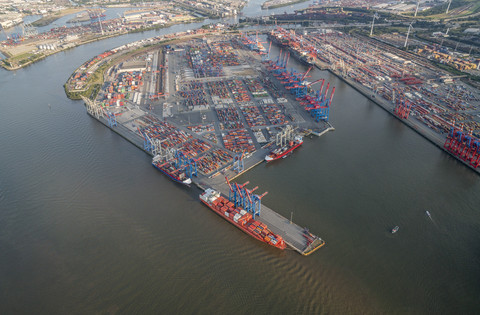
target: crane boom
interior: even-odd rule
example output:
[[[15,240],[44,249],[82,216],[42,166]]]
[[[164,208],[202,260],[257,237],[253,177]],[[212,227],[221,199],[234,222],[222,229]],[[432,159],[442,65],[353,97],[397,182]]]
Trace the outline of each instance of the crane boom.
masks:
[[[265,192],[261,195],[257,197],[260,199],[262,199],[264,196],[268,194],[268,192]]]
[[[330,96],[329,103],[328,107],[330,107],[334,94],[335,90],[335,87],[333,87],[332,91]]]
[[[314,66],[310,66],[309,68],[302,77],[300,81],[303,81],[306,77],[307,75],[313,67]]]

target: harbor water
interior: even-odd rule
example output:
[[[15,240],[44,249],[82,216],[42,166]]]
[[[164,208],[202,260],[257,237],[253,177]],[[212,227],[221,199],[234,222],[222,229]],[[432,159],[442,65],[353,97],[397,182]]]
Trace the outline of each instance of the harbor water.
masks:
[[[309,257],[304,257],[293,251],[280,251],[260,243],[226,222],[198,201],[199,190],[176,185],[151,166],[149,156],[87,115],[82,102],[67,99],[62,86],[76,67],[88,59],[106,50],[132,41],[164,33],[196,28],[196,23],[163,30],[127,35],[93,43],[51,56],[33,65],[14,72],[0,71],[0,162],[0,314],[129,313],[154,314],[247,314],[407,314],[477,314],[480,310],[480,212],[480,177],[329,73],[315,70],[310,81],[322,76],[337,87],[329,119],[336,130],[318,138],[306,138],[304,145],[289,157],[268,165],[262,164],[241,177],[239,181],[249,181],[269,193],[263,200],[268,206],[310,230],[327,241],[327,245]],[[290,65],[303,72],[305,68],[291,59]],[[396,224],[401,228],[394,235],[389,232]]]

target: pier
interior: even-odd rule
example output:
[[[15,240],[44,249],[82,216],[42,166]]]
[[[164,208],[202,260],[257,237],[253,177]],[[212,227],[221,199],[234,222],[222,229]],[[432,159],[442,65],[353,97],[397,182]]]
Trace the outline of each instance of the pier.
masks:
[[[205,38],[183,42],[181,46],[159,46],[159,53],[153,50],[122,56],[122,65],[112,65],[106,72],[110,81],[106,82],[95,101],[83,97],[88,113],[103,124],[151,156],[157,156],[160,163],[169,163],[175,167],[174,173],[191,178],[191,183],[202,190],[211,188],[229,197],[229,188],[225,179],[233,180],[261,163],[274,147],[287,145],[297,134],[321,136],[335,129],[328,121],[328,115],[335,88],[323,80],[320,89],[316,92],[309,87],[310,83],[305,80],[310,69],[305,74],[286,69],[289,57],[286,52],[275,62],[248,48],[257,46],[253,44],[258,38],[244,36],[240,38],[230,37],[222,40]],[[259,211],[255,219],[267,225],[272,232],[281,236],[292,249],[303,255],[308,255],[324,245],[326,241],[285,217],[259,201],[255,210],[245,207],[246,211]],[[215,58],[204,52],[208,50],[216,52]]]
[[[325,245],[325,241],[281,215],[262,203],[261,206],[261,215],[255,219],[266,224],[271,231],[281,236],[290,248],[303,255],[306,256]],[[148,113],[138,108],[134,108],[122,114],[122,118],[118,120],[116,125],[112,125],[108,118],[95,111],[95,103],[85,98],[84,99],[88,114],[113,131],[152,157],[152,153],[145,149],[143,144],[144,139],[137,134],[131,126],[133,120],[148,114]],[[243,171],[239,172],[234,171],[228,166],[221,171],[217,172],[210,176],[200,175],[191,179],[194,185],[203,190],[210,187],[220,192],[224,195],[228,196],[228,188],[225,182],[225,176],[232,180],[254,168],[256,166],[264,162],[264,157],[270,151],[267,149],[261,149],[253,153],[245,162],[245,167]],[[328,124],[319,135],[322,135],[335,128]]]
[[[310,233],[306,230],[273,210],[263,203],[261,205],[261,215],[255,219],[266,224],[271,231],[281,236],[292,249],[305,256],[310,254],[317,249],[325,245],[325,242],[319,237]],[[203,190],[210,187],[222,193],[223,195],[228,196],[229,194],[225,179],[222,175],[200,181],[194,180],[194,183]],[[254,167],[262,163],[265,154],[258,154],[252,159],[252,165],[242,173],[238,174],[229,170],[224,174],[229,177],[229,180],[232,180],[243,174]]]

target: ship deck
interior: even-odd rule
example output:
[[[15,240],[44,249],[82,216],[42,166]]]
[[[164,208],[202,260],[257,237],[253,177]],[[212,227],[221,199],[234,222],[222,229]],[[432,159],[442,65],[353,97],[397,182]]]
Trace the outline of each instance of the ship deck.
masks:
[[[212,188],[228,197],[228,187],[225,182],[225,176],[232,180],[264,161],[265,156],[269,153],[274,142],[274,137],[280,128],[288,124],[293,125],[305,132],[320,136],[334,128],[328,122],[316,122],[309,113],[296,101],[296,97],[286,91],[277,78],[270,74],[261,61],[261,57],[245,50],[238,50],[238,56],[243,60],[240,68],[230,67],[223,77],[193,78],[182,54],[171,53],[165,62],[168,70],[165,74],[165,91],[173,92],[167,99],[157,102],[143,101],[125,100],[123,106],[111,106],[107,109],[115,114],[115,126],[98,110],[99,106],[86,100],[89,114],[151,156],[151,150],[144,147],[143,137],[138,133],[138,128],[149,124],[150,118],[143,120],[144,116],[154,117],[160,121],[165,121],[174,126],[177,131],[190,135],[192,139],[206,141],[213,148],[229,151],[233,158],[235,154],[231,146],[227,147],[222,139],[227,131],[238,128],[224,128],[224,121],[220,119],[216,110],[217,106],[234,108],[241,114],[239,119],[248,136],[253,142],[254,150],[238,147],[244,151],[254,152],[244,157],[244,170],[240,173],[233,171],[232,159],[228,162],[221,161],[207,173],[198,172],[198,177],[193,177],[192,182],[201,189]],[[285,116],[285,121],[276,122],[269,120],[255,127],[249,125],[245,114],[240,109],[245,102],[236,100],[232,91],[227,91],[227,99],[220,101],[213,99],[213,94],[208,92],[207,101],[208,105],[194,110],[185,105],[183,98],[178,95],[177,91],[191,81],[204,84],[212,82],[242,78],[248,76],[270,79],[270,89],[263,83],[267,96],[256,97],[250,92],[245,92],[252,97],[248,104],[260,108],[262,104],[273,103]],[[325,244],[323,240],[309,233],[302,227],[292,222],[262,203],[261,215],[256,218],[267,225],[271,231],[281,236],[291,248],[303,255],[307,255]],[[207,131],[193,132],[188,127],[198,125],[205,126],[212,125],[214,129],[208,131],[215,141],[204,137]],[[149,80],[139,92],[145,95],[151,90]],[[258,129],[265,140],[261,141],[255,134],[254,129]],[[166,140],[168,135],[164,134],[162,139],[157,137],[156,140]],[[156,75],[153,71],[148,74],[152,79]],[[252,115],[253,119],[263,115]]]
[[[266,224],[271,231],[281,236],[289,246],[291,248],[301,254],[306,256],[312,253],[326,243],[318,236],[306,232],[304,227],[302,227],[286,218],[262,203],[261,208],[261,215],[256,217],[256,220],[260,221]],[[229,193],[229,189],[225,181],[224,176],[217,176],[213,178],[205,179],[201,182],[194,179],[194,183],[201,189],[212,188],[220,192],[228,198]],[[256,158],[252,159],[258,162],[245,166],[245,172],[238,174],[232,171],[227,171],[225,174],[230,180],[235,178],[257,165],[263,162],[263,159]],[[315,240],[309,244],[306,237],[305,238],[306,233]]]
[[[318,236],[310,234],[310,238],[316,239],[308,245],[305,235],[305,229],[281,215],[262,203],[261,208],[261,215],[256,217],[256,220],[260,221],[266,224],[271,231],[281,236],[292,249],[305,256],[311,254],[326,243]],[[213,177],[199,176],[192,179],[193,183],[201,189],[212,188],[220,192],[228,198],[228,187],[225,180],[225,176],[232,180],[248,171],[259,164],[264,162],[265,155],[269,149],[255,151],[251,157],[245,160],[245,167],[243,172],[238,173],[229,169],[222,172]],[[151,153],[146,151],[143,147],[141,138],[133,132],[121,124],[113,128],[109,126],[105,118],[92,116],[109,128],[142,150],[151,155]],[[334,129],[329,125],[324,129],[326,131]]]

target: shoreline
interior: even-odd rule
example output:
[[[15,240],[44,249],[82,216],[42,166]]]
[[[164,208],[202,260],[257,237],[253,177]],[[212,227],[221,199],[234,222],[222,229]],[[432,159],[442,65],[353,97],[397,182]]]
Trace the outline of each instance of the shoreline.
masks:
[[[330,66],[317,59],[312,63],[317,69],[330,72],[333,75],[347,84],[365,97],[370,101],[374,103],[387,112],[392,116],[433,144],[462,164],[466,166],[471,170],[480,175],[480,168],[474,168],[468,163],[444,148],[446,137],[443,135],[433,132],[421,123],[414,120],[416,118],[406,119],[402,119],[396,116],[393,111],[394,105],[388,103],[382,99],[375,97],[375,92],[360,84],[342,76],[342,75],[332,70]],[[287,49],[292,52],[292,57],[300,62],[304,61],[296,54],[294,49],[287,45]],[[279,46],[284,46],[273,38],[268,38]]]
[[[44,59],[52,55],[83,45],[93,42],[102,40],[117,36],[128,34],[128,32],[127,32],[119,34],[102,36],[102,37],[90,39],[78,44],[73,45],[59,50],[53,51],[50,53],[44,54],[34,60],[28,61],[20,65],[14,67],[5,65],[5,62],[8,62],[8,58],[3,60],[0,64],[0,66],[9,71],[14,71],[28,66]],[[0,50],[2,54],[6,55],[6,53],[5,52]]]
[[[69,8],[62,11],[60,11],[51,15],[43,16],[39,19],[31,23],[33,26],[37,27],[41,27],[46,26],[67,15],[68,15],[80,12],[85,10],[88,8],[81,8],[83,9],[77,8]]]
[[[310,0],[292,0],[294,1],[290,1],[276,4],[268,5],[266,4],[269,2],[273,2],[271,1],[266,1],[261,5],[261,9],[264,10],[272,9],[289,6],[289,5],[293,5],[305,2],[307,2]]]
[[[444,148],[444,144],[447,139],[440,139],[442,135],[439,135],[437,139],[433,136],[429,136],[424,130],[429,130],[412,120],[416,118],[408,119],[402,119],[396,116],[393,112],[393,107],[389,108],[389,104],[384,104],[377,98],[371,96],[375,94],[368,93],[363,89],[367,89],[367,88],[347,78],[345,78],[337,73],[331,70],[329,67],[323,68],[315,62],[315,66],[320,70],[325,70],[329,72],[353,88],[365,97],[370,101],[374,103],[387,112],[392,116],[414,131],[425,139],[439,148],[450,156],[454,158],[459,162],[466,166],[471,170],[480,175],[480,170],[473,167],[468,163],[459,158]]]
[[[87,114],[121,137],[129,142],[150,156],[155,155],[157,151],[146,145],[138,126],[144,124],[135,122],[135,119],[150,115],[157,117],[150,122],[165,120],[177,129],[188,131],[187,127],[174,119],[170,120],[166,117],[154,112],[146,104],[133,106],[129,105],[122,109],[120,113],[133,112],[132,116],[126,113],[126,118],[118,122],[112,123],[111,118],[112,112],[102,111],[99,104],[86,97],[82,97],[85,104]],[[234,150],[226,145],[225,140],[209,147],[215,152],[218,148],[228,151],[231,156],[213,168],[200,169],[197,176],[192,179],[192,185],[202,189],[206,187],[210,187],[228,196],[228,187],[223,180],[224,176],[232,180],[256,167],[264,162],[264,158],[270,149],[266,146],[261,146],[261,141],[256,145],[256,149],[246,156],[245,164],[241,170],[235,170]],[[273,232],[281,236],[289,247],[303,256],[308,256],[325,245],[325,240],[311,233],[306,237],[305,228],[289,220],[279,213],[262,203],[261,208],[262,215],[259,220],[269,226]],[[202,32],[198,34],[187,35],[182,33],[172,34],[171,38],[165,42],[163,38],[151,38],[146,40],[149,44],[137,49],[135,43],[143,43],[145,39],[130,43],[133,50],[123,51],[129,48],[113,49],[116,54],[122,54],[115,57],[112,56],[110,60],[104,59],[96,61],[100,63],[104,62],[107,68],[97,67],[98,71],[103,72],[96,75],[101,77],[110,76],[108,68],[113,68],[124,59],[131,58],[139,53],[138,49],[143,50],[143,54],[151,49],[160,50],[164,46],[173,42],[177,43],[194,38],[205,38],[206,34]],[[312,127],[311,123],[318,127],[318,132],[312,133],[319,138],[335,128],[329,123],[325,123],[321,126],[314,122],[310,115],[302,110],[301,118],[305,118],[305,128]],[[257,56],[256,65],[261,66],[261,58]],[[273,73],[267,74],[257,68],[258,73],[264,73],[265,77]],[[295,96],[287,96],[291,101],[295,102]],[[290,110],[296,113],[299,109],[292,107]],[[280,125],[289,124],[289,121],[283,121]],[[218,34],[208,34],[212,37],[218,37]],[[272,126],[276,125],[275,121],[271,122]],[[193,136],[198,139],[201,135]],[[223,80],[219,76],[217,80]],[[193,130],[187,132],[193,134]],[[153,42],[159,40],[158,44]],[[182,58],[181,56],[171,58]],[[115,117],[117,112],[113,111]],[[164,138],[169,136],[163,134]],[[312,120],[310,124],[308,119]],[[285,103],[286,100],[280,102]]]
[[[161,25],[140,29],[124,32],[120,32],[116,34],[105,35],[96,37],[70,46],[47,53],[33,60],[15,66],[11,66],[9,59],[16,57],[1,49],[0,48],[0,52],[8,58],[0,60],[0,66],[9,71],[14,71],[25,67],[42,60],[52,55],[83,45],[96,41],[98,41],[114,37],[130,34],[166,28],[179,24],[188,24],[203,21],[205,18],[194,18],[196,19],[186,22],[172,23]],[[5,64],[8,63],[9,65]]]
[[[133,54],[143,51],[147,51],[153,48],[150,46],[162,46],[175,43],[180,42],[194,38],[199,38],[206,35],[205,33],[200,33],[198,34],[192,34],[186,35],[176,38],[165,37],[162,39],[158,39],[159,41],[155,43],[151,43],[147,46],[139,48],[132,50],[128,50],[123,53],[117,51],[115,54],[119,53],[121,55],[114,56],[109,60],[107,62],[108,63],[119,58],[125,58],[124,54],[127,56]],[[83,63],[71,74],[67,80],[64,85],[65,92],[68,98],[74,100],[81,100],[82,96],[89,98],[89,96],[84,94],[84,93],[89,91],[95,84],[92,85],[92,82],[87,81],[87,83],[83,90],[78,90],[74,91],[70,90],[69,86],[71,82],[72,77],[75,72],[80,71],[78,70],[86,65]],[[98,71],[102,71],[101,67],[96,69],[93,75],[97,74]],[[105,60],[101,60],[96,63],[105,62]],[[100,76],[104,77],[103,72]],[[154,39],[157,37],[153,37],[150,39]],[[177,34],[176,32],[171,34]]]

